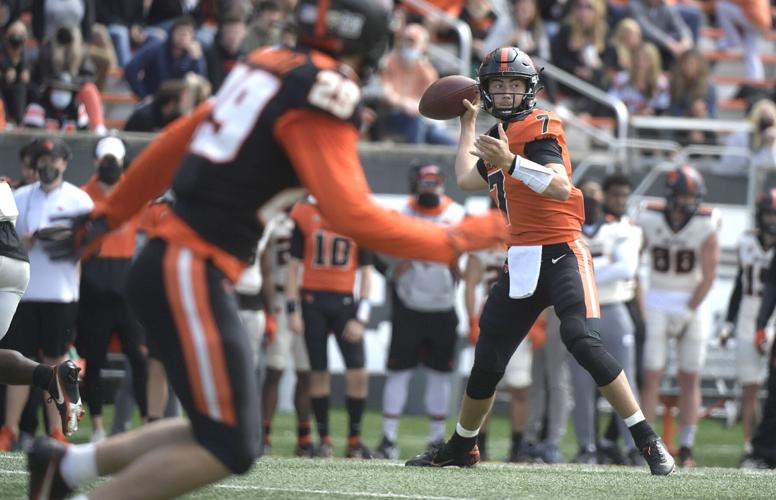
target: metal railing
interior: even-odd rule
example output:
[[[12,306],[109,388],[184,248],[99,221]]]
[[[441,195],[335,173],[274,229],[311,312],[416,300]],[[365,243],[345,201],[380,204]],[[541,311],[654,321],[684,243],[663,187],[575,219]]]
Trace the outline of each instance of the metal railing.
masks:
[[[459,40],[459,55],[456,57],[458,64],[460,74],[467,76],[469,75],[472,50],[472,35],[470,27],[464,22],[452,16],[423,0],[402,0],[401,3],[408,5],[421,11],[427,17],[433,20],[441,22],[456,32]]]
[[[746,120],[723,120],[708,118],[692,118],[661,116],[633,116],[630,121],[631,127],[636,130],[641,129],[645,129],[666,131],[698,131],[721,132],[735,132],[744,131],[748,132],[752,129],[750,123]]]

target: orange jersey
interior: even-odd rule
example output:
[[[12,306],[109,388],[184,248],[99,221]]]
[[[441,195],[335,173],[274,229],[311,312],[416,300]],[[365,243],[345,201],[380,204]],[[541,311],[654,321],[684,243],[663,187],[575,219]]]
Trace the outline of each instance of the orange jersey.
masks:
[[[322,219],[318,206],[305,202],[300,202],[295,206],[290,215],[296,226],[292,237],[291,255],[302,260],[304,269],[302,283],[302,288],[306,290],[346,293],[352,293],[354,285],[356,271],[358,267],[366,264],[363,254],[353,240],[329,230],[329,225]]]
[[[137,217],[133,217],[123,224],[117,229],[111,232],[102,240],[98,250],[94,255],[101,258],[128,259],[132,258],[135,252],[136,236],[138,225]],[[103,202],[107,197],[98,184],[96,176],[92,176],[88,182],[81,187],[92,199],[95,204]]]
[[[545,245],[569,242],[580,238],[584,215],[583,196],[579,189],[572,187],[570,197],[565,201],[559,201],[534,191],[498,168],[479,161],[477,165],[480,174],[488,183],[491,196],[505,214],[510,234],[507,243],[511,246]],[[548,111],[536,109],[523,119],[504,124],[511,152],[542,165],[562,162],[570,180],[572,175],[571,165],[561,121],[555,114]],[[488,134],[498,138],[495,126]]]

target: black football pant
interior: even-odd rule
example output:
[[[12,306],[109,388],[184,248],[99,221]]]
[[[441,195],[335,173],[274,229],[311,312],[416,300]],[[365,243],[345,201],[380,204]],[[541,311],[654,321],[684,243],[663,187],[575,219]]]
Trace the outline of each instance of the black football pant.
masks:
[[[776,467],[776,342],[773,342],[769,359],[769,373],[767,385],[767,396],[762,414],[762,419],[755,435],[752,441],[755,455],[761,457],[772,467]]]

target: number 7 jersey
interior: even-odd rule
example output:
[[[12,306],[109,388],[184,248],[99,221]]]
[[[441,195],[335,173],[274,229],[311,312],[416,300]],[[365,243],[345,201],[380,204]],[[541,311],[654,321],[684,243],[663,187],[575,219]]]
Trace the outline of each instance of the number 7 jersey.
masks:
[[[720,230],[721,220],[718,210],[707,207],[699,208],[683,227],[676,231],[672,230],[668,222],[664,203],[646,203],[639,212],[636,221],[643,231],[645,242],[645,250],[650,260],[650,289],[667,290],[692,293],[702,279],[701,264],[701,250],[708,237]]]

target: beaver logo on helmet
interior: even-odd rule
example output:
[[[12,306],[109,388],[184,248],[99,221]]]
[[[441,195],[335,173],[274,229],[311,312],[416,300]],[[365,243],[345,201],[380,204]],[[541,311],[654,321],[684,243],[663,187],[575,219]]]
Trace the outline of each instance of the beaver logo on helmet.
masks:
[[[374,69],[387,48],[389,33],[389,12],[386,8],[386,2],[378,0],[300,0],[295,14],[299,44],[316,49],[336,57],[344,55],[363,55],[361,75],[368,74]]]
[[[668,173],[666,177],[666,209],[670,212],[679,210],[690,216],[694,214],[700,206],[701,200],[706,196],[706,188],[704,179],[698,171],[689,165],[683,165]],[[691,196],[695,198],[694,201],[679,201],[679,196]]]
[[[490,52],[483,60],[478,71],[478,81],[483,109],[496,118],[505,121],[513,121],[522,119],[529,115],[537,103],[535,97],[542,87],[539,83],[539,74],[531,58],[524,52],[516,47],[502,47]],[[526,83],[526,91],[521,94],[516,92],[515,96],[522,94],[523,98],[519,105],[506,109],[496,107],[492,96],[488,88],[490,79],[499,77],[516,77],[524,79]]]

